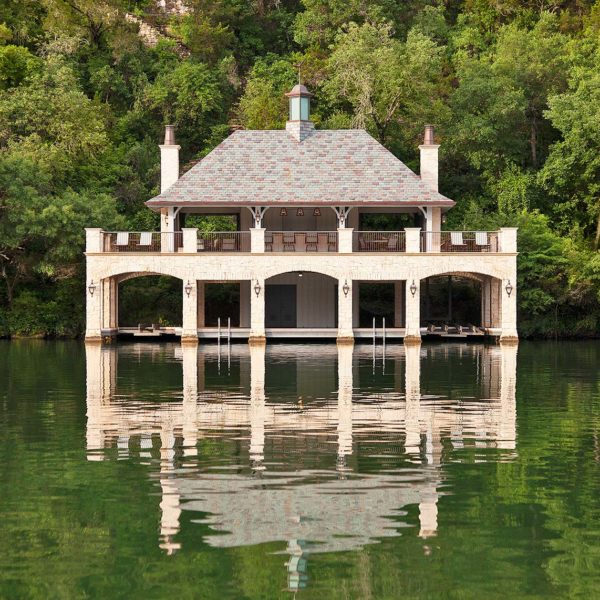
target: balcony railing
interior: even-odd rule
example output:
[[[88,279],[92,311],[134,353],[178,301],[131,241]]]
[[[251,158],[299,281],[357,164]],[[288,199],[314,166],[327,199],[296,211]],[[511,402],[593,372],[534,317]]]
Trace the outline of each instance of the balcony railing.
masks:
[[[102,232],[102,247],[104,252],[177,252],[182,248],[183,240],[183,235],[181,231],[175,232]]]
[[[251,248],[250,231],[207,232],[198,231],[197,248],[197,252],[250,252]]]
[[[318,252],[338,252],[338,233],[335,231],[265,231],[265,252],[299,252],[303,253]]]
[[[509,228],[498,232],[476,231],[462,231],[420,232],[414,229],[403,231],[353,231],[349,229],[337,231],[272,231],[256,230],[217,232],[201,232],[191,228],[175,232],[106,232],[99,230],[89,230],[88,252],[175,253],[179,252],[192,253],[289,253],[371,253],[375,254],[392,253],[509,253],[516,252],[516,230]]]
[[[446,252],[450,253],[471,252],[499,252],[498,236],[498,232],[476,231],[443,231],[441,232],[421,232],[421,252]]]
[[[353,250],[360,252],[406,252],[406,237],[404,231],[353,231],[354,238],[353,243]]]

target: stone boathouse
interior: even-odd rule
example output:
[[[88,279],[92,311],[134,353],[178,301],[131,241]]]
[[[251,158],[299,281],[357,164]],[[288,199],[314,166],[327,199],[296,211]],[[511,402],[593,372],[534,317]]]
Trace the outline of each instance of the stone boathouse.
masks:
[[[362,322],[359,306],[361,286],[381,284],[391,290],[393,307],[385,327],[387,337],[418,343],[423,335],[485,335],[499,337],[501,341],[516,341],[516,229],[506,227],[497,231],[443,231],[444,214],[456,203],[438,192],[438,149],[432,127],[427,125],[420,151],[420,176],[416,174],[362,129],[316,130],[310,119],[310,91],[298,84],[289,93],[289,119],[284,130],[236,131],[180,177],[179,151],[173,126],[167,126],[161,153],[161,193],[146,203],[149,209],[160,213],[160,232],[109,232],[98,229],[86,229],[87,289],[86,340],[101,340],[124,332],[133,335],[177,334],[186,343],[218,336],[216,323],[207,321],[207,286],[233,284],[239,287],[239,304],[229,335],[262,344],[269,338],[332,338],[343,344],[372,334],[371,324]],[[178,327],[123,328],[119,323],[119,285],[128,279],[150,275],[173,276],[181,281],[182,322]],[[467,322],[453,322],[451,316],[435,319],[430,315],[429,283],[443,277],[452,283],[452,277],[472,282],[478,293],[477,315]],[[231,231],[205,232],[190,224],[201,215],[227,215],[232,221]],[[385,228],[371,225],[386,222]]]

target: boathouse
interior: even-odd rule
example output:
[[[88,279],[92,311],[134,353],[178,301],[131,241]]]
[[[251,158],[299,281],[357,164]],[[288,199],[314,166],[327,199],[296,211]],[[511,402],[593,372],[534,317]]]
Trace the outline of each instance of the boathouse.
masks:
[[[438,191],[438,150],[432,126],[426,126],[420,153],[420,175],[416,174],[363,129],[317,130],[310,119],[311,93],[301,84],[289,91],[289,119],[284,130],[237,130],[182,176],[174,128],[167,125],[161,152],[161,193],[145,204],[160,215],[160,232],[110,232],[92,228],[86,230],[87,294],[86,340],[99,340],[125,333],[140,336],[179,335],[183,343],[216,337],[220,331],[213,318],[219,307],[209,306],[206,290],[215,285],[237,285],[239,299],[234,320],[229,319],[228,335],[261,344],[270,338],[332,338],[343,344],[372,335],[372,326],[360,312],[361,290],[378,286],[387,291],[392,307],[386,323],[375,323],[390,337],[418,343],[423,335],[494,336],[503,341],[516,341],[516,228],[503,228],[498,231],[443,231],[444,214],[456,204]],[[172,276],[181,281],[182,323],[171,328],[154,325],[125,328],[119,322],[119,285],[128,279],[150,275]],[[432,311],[430,287],[442,278],[450,290],[453,280],[472,282],[478,292],[477,313],[461,320],[452,319],[451,300],[446,313]],[[228,216],[232,230],[208,233],[193,225],[196,218],[209,215]],[[221,321],[221,334],[227,325]]]

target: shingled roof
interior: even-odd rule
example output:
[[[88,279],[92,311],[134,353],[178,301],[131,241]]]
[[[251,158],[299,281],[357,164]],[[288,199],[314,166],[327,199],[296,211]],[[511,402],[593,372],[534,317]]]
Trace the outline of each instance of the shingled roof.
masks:
[[[192,207],[234,205],[244,206],[261,205],[369,205],[454,206],[453,201],[427,187],[420,178],[364,130],[350,129],[346,130],[316,130],[300,142],[285,130],[240,130],[232,134],[167,190],[146,203],[149,207],[176,206]]]

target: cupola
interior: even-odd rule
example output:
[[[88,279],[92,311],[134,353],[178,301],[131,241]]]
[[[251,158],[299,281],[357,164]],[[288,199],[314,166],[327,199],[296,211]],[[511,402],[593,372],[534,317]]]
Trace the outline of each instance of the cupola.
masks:
[[[286,130],[298,141],[302,141],[314,131],[314,125],[310,120],[310,98],[313,96],[303,84],[297,84],[291,91],[285,94],[289,100],[289,116],[286,125]]]

